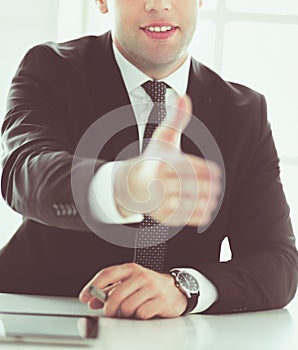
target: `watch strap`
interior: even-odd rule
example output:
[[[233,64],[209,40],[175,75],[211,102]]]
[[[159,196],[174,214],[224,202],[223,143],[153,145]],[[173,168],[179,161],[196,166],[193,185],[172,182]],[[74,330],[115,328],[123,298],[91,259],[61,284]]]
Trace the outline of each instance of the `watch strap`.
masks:
[[[196,306],[198,302],[199,297],[199,293],[194,293],[196,294],[192,294],[190,298],[187,298],[187,306],[185,310],[182,314],[183,315],[184,315],[192,311],[193,311]]]

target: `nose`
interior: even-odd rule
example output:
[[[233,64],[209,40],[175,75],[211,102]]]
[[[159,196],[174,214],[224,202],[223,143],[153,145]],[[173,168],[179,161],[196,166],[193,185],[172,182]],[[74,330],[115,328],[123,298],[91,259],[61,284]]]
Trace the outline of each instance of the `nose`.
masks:
[[[159,12],[165,10],[170,10],[171,8],[171,0],[146,0],[145,6],[145,10],[149,12],[154,11],[155,11]]]

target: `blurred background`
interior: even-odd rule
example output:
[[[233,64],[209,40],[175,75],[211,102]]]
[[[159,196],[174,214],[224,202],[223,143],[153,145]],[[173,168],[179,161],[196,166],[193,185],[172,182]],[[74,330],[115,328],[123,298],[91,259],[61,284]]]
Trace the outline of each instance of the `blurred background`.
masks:
[[[201,13],[197,32],[191,48],[193,56],[222,75],[225,79],[247,85],[266,95],[268,106],[268,117],[272,127],[281,162],[281,175],[285,191],[291,210],[292,220],[296,235],[298,226],[298,191],[297,187],[298,173],[298,22],[298,0],[206,0]],[[0,0],[0,40],[1,44],[0,73],[0,124],[5,114],[5,104],[10,83],[20,61],[29,48],[44,41],[63,41],[86,35],[98,35],[109,29],[109,16],[100,14],[93,0],[25,0]],[[18,227],[22,219],[20,215],[12,211],[1,197],[0,202],[0,247],[6,243]],[[228,252],[224,250],[222,260],[228,259]]]

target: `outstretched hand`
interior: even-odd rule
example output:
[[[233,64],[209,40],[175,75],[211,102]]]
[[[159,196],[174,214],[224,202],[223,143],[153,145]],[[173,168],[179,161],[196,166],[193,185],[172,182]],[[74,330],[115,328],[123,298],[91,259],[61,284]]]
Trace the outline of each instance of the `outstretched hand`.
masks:
[[[216,164],[193,155],[183,153],[180,149],[180,143],[181,135],[191,119],[192,108],[189,96],[179,98],[177,105],[177,113],[171,117],[167,117],[165,121],[156,129],[144,153],[139,157],[122,162],[116,174],[115,181],[115,198],[120,212],[125,216],[135,213],[141,213],[148,214],[156,220],[164,224],[171,226],[189,225],[194,226],[204,226],[210,222],[212,211],[217,207],[218,195],[220,191],[220,173],[219,168]]]

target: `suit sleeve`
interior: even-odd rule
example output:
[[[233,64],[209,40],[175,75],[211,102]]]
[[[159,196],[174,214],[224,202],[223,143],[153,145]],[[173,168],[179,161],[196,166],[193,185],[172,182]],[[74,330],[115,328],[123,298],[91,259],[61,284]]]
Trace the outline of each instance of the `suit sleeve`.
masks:
[[[62,59],[47,47],[39,46],[30,50],[21,63],[13,80],[8,98],[7,114],[2,127],[2,144],[3,148],[2,161],[3,169],[1,187],[3,196],[12,209],[26,217],[47,225],[76,230],[89,230],[79,214],[72,194],[71,181],[71,176],[81,176],[81,193],[87,193],[80,198],[81,207],[85,207],[88,213],[88,205],[87,190],[91,181],[91,177],[84,176],[85,170],[94,165],[94,172],[104,163],[98,159],[95,163],[88,159],[83,157],[77,160],[73,167],[73,156],[74,150],[66,118],[64,90],[67,91],[67,79],[68,69]]]
[[[205,313],[224,313],[270,309],[283,307],[289,303],[294,296],[297,288],[298,260],[294,236],[289,215],[289,208],[287,204],[280,179],[279,162],[270,127],[267,121],[265,99],[261,95],[259,104],[260,114],[253,117],[258,121],[251,130],[246,130],[246,146],[239,148],[238,155],[233,162],[234,174],[229,185],[233,188],[230,205],[230,217],[227,231],[232,253],[232,261],[215,263],[208,263],[198,266],[198,270],[214,283],[218,291],[218,300]]]

